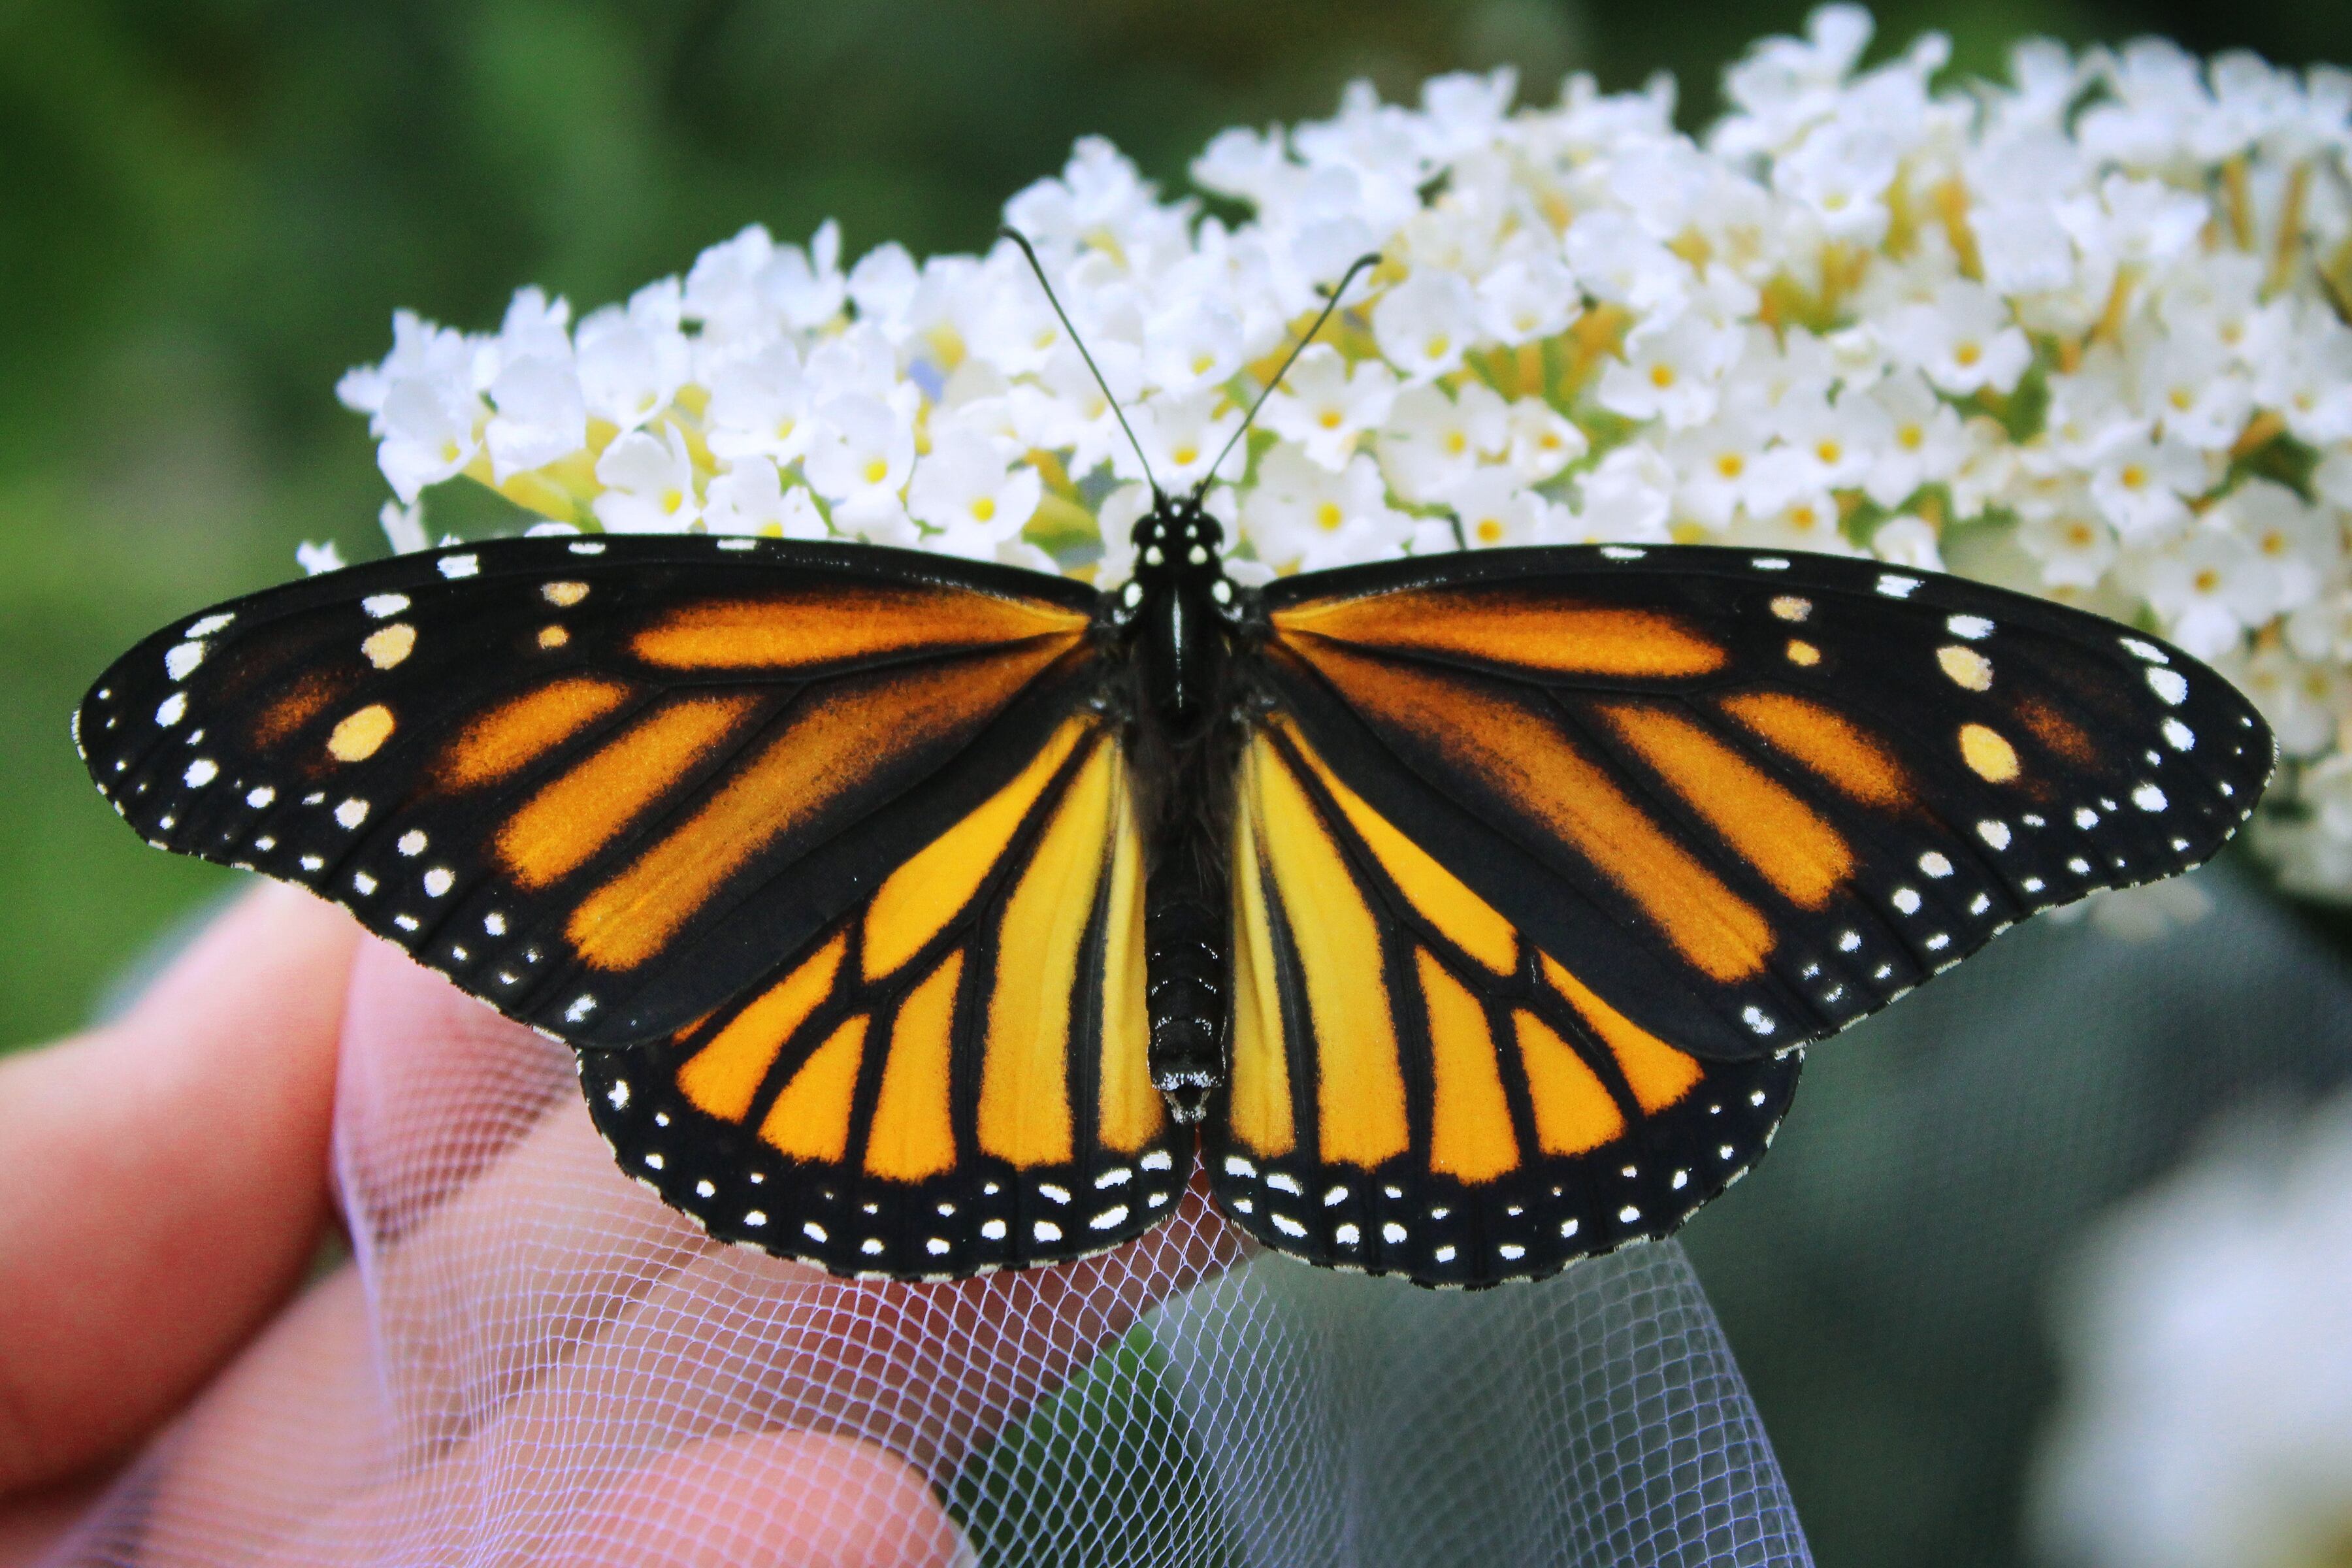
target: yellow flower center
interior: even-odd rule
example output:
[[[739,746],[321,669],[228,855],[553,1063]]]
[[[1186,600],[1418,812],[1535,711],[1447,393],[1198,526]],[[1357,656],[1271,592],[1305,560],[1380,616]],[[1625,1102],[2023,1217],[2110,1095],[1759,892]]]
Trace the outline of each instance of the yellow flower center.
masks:
[[[2145,487],[2147,478],[2147,472],[2141,465],[2128,464],[2124,467],[2119,475],[2119,483],[2127,489],[2137,490]]]
[[[675,513],[680,510],[685,499],[682,491],[675,488],[666,489],[662,494],[660,505],[666,513]]]
[[[2221,582],[2221,575],[2215,568],[2209,567],[2199,570],[2193,580],[2193,585],[2198,593],[2210,595],[2217,591]]]
[[[2169,392],[2169,401],[2177,410],[2187,411],[2193,406],[2194,398],[2190,389],[2185,386],[2176,386]]]
[[[1214,356],[1205,353],[1200,353],[1195,354],[1191,363],[1192,372],[1196,375],[1205,374],[1214,366]]]
[[[780,440],[788,438],[796,427],[796,420],[789,416],[779,418],[775,426],[775,436]]]
[[[1827,465],[1834,465],[1842,459],[1843,451],[1841,444],[1832,439],[1825,439],[1817,445],[1816,450],[1817,456],[1822,462]]]
[[[1744,471],[1745,462],[1743,454],[1736,452],[1727,452],[1719,456],[1715,463],[1720,476],[1727,480],[1737,479]]]
[[[1481,521],[1476,526],[1475,532],[1480,542],[1490,545],[1499,543],[1505,536],[1505,528],[1499,521],[1489,518]]]
[[[1982,356],[1982,347],[1973,341],[1964,341],[1956,346],[1953,356],[1956,363],[1963,367],[1972,367],[1979,362]]]
[[[1319,416],[1318,422],[1323,429],[1334,430],[1339,427],[1343,422],[1343,413],[1336,408],[1327,408]]]
[[[864,469],[864,478],[867,484],[879,484],[887,477],[888,466],[885,459],[878,458],[869,459]]]
[[[1924,430],[1922,426],[1915,423],[1902,426],[1897,432],[1897,442],[1907,450],[1917,450],[1924,443]]]
[[[1651,366],[1649,377],[1654,386],[1661,390],[1670,388],[1675,382],[1675,372],[1670,364],[1660,363]]]
[[[1179,468],[1188,467],[1197,460],[1200,454],[1197,447],[1189,444],[1177,447],[1171,455]]]
[[[1801,532],[1810,532],[1819,521],[1818,512],[1809,505],[1801,505],[1791,509],[1790,519],[1790,526]]]
[[[1444,334],[1433,334],[1424,342],[1424,358],[1433,361],[1440,360],[1447,354],[1450,349],[1450,336]]]
[[[1335,502],[1328,500],[1319,504],[1316,510],[1315,518],[1318,526],[1326,532],[1337,531],[1343,521],[1342,509]]]
[[[996,502],[993,497],[983,496],[974,500],[971,506],[971,513],[977,521],[986,522],[992,519],[996,511]]]
[[[2087,522],[2077,520],[2069,524],[2066,533],[2067,543],[2077,549],[2086,549],[2095,542],[2095,532]]]
[[[2284,535],[2273,531],[2263,537],[2260,547],[2264,554],[2272,556],[2284,555],[2287,550],[2287,542]]]
[[[1449,456],[1461,456],[1468,447],[1466,433],[1457,430],[1448,432],[1444,438],[1444,447]]]

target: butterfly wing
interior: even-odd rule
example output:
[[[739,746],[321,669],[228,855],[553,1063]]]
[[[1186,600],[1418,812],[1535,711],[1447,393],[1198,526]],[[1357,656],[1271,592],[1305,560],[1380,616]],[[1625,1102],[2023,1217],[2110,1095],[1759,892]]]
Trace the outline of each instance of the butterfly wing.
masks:
[[[1794,1092],[1798,1056],[1709,1062],[1675,1048],[1623,1017],[1340,778],[1288,713],[1276,713],[1251,742],[1242,766],[1234,840],[1234,1027],[1225,1113],[1204,1126],[1202,1151],[1214,1191],[1234,1219],[1271,1247],[1319,1264],[1469,1287],[1550,1274],[1576,1258],[1670,1232],[1760,1156]]]
[[[2273,762],[2268,730],[2225,680],[2178,651],[2097,617],[1975,584],[1834,558],[1607,547],[1488,552],[1300,576],[1267,587],[1256,679],[1269,710],[1244,763],[1235,847],[1236,1021],[1229,1115],[1203,1143],[1213,1184],[1237,1217],[1269,1245],[1315,1260],[1468,1286],[1549,1272],[1572,1258],[1671,1229],[1759,1155],[1793,1089],[1798,1049],[1878,1007],[2039,908],[2186,868],[2213,853],[2254,805]]]
[[[718,1236],[851,1274],[945,1278],[1075,1258],[1124,1242],[1170,1215],[1192,1171],[1191,1134],[1169,1121],[1149,1075],[1143,951],[1143,844],[1125,760],[1106,722],[1085,713],[1065,718],[1020,773],[907,859],[808,947],[772,968],[744,996],[660,1039],[580,1057],[590,1108],[625,1168]]]
[[[101,677],[76,717],[76,738],[99,789],[151,843],[308,885],[507,1015],[592,1049],[667,1037],[746,992],[782,956],[807,950],[899,865],[1018,777],[1092,692],[1091,589],[1045,575],[886,550],[680,536],[640,539],[530,539],[413,555],[277,588],[219,607],[147,639]]]
[[[1626,1016],[1693,1055],[1722,1060],[1780,1051],[1830,1035],[1977,949],[2017,919],[2095,890],[2170,876],[2211,856],[2250,812],[2271,773],[2275,751],[2263,721],[2226,680],[2183,653],[2101,617],[1974,583],[1847,559],[1696,548],[1598,547],[1495,552],[1299,577],[1267,588],[1264,679],[1321,757],[1375,808]]]

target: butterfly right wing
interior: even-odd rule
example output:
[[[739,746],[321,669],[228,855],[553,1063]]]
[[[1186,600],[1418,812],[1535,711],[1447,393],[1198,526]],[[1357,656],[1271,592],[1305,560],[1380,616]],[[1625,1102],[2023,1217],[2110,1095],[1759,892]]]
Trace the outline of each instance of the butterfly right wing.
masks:
[[[581,1054],[580,1071],[593,1114],[625,1170],[719,1237],[850,1275],[940,1279],[1066,1260],[1116,1247],[1171,1215],[1192,1168],[1191,1132],[1170,1122],[1150,1079],[1143,959],[1143,845],[1126,761],[1108,722],[1084,712],[1063,721],[1021,772],[892,871],[865,900],[774,968],[744,996],[655,1042]]]

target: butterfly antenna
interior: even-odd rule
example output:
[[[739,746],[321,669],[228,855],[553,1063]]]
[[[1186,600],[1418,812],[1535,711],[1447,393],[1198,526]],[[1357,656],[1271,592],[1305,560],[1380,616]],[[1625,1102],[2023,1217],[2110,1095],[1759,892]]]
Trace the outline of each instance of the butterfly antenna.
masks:
[[[1008,226],[1000,229],[1001,236],[1013,241],[1022,251],[1055,313],[1100,387],[1117,420],[1131,444],[1155,496],[1161,493],[1145,454],[1114,394],[1055,295],[1030,241],[1019,231]]]
[[[1326,305],[1306,333],[1302,335],[1250,408],[1243,423],[1212,463],[1193,493],[1196,501],[1203,495],[1228,455],[1247,433],[1263,406],[1307,346],[1310,344],[1339,304],[1347,289],[1358,275],[1381,262],[1379,253],[1368,253],[1353,262],[1336,286],[1329,289]]]

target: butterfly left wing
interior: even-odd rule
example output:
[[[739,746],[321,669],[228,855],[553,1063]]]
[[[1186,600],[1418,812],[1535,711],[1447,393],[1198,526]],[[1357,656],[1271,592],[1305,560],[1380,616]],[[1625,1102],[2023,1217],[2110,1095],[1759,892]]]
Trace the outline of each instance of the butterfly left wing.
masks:
[[[1191,1133],[1170,1121],[1149,1076],[1143,945],[1143,845],[1126,761],[1107,721],[1085,713],[1066,719],[1020,773],[898,867],[853,909],[771,970],[741,998],[656,1041],[580,1056],[589,1108],[625,1170],[719,1237],[849,1275],[943,1278],[1069,1260],[1123,1243],[1171,1214],[1192,1169]]]
[[[99,790],[152,844],[306,884],[507,1015],[590,1049],[663,1037],[734,999],[778,961],[803,949],[908,857],[1006,784],[1099,686],[1089,587],[1040,574],[872,547],[682,536],[520,539],[411,555],[280,586],[180,622],[127,653],[99,681],[76,716],[76,738]]]

